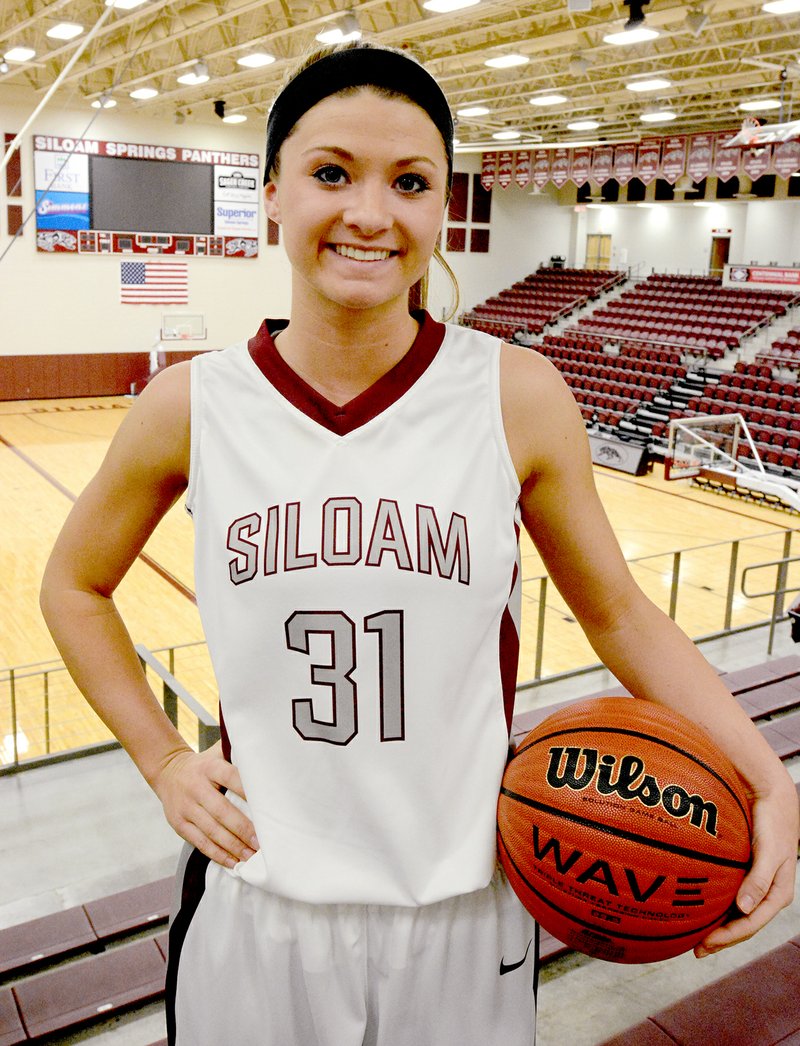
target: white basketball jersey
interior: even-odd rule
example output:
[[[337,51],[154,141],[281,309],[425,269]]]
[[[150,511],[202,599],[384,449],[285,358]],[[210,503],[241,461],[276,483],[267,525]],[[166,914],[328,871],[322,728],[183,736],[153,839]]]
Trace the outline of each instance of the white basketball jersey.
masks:
[[[262,850],[233,873],[276,894],[308,902],[419,905],[482,888],[491,881],[495,860],[496,801],[506,758],[519,646],[518,481],[504,436],[499,399],[499,341],[487,335],[418,316],[424,321],[412,348],[390,372],[345,407],[334,406],[300,379],[279,356],[270,335],[286,323],[267,321],[251,341],[192,360],[190,477],[187,504],[196,525],[196,594],[215,671],[231,761],[238,767]]]

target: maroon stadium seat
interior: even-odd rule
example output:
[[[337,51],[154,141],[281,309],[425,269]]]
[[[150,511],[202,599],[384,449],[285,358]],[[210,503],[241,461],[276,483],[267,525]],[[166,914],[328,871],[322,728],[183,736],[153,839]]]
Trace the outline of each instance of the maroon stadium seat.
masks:
[[[0,990],[0,1046],[12,1046],[19,1043],[27,1042],[28,1038],[21,1022],[17,1008],[10,988]]]
[[[7,974],[12,971],[21,971],[27,967],[41,963],[52,957],[60,957],[97,944],[97,938],[83,908],[78,906],[23,923],[0,931],[0,973]]]
[[[165,972],[164,958],[153,939],[143,939],[111,950],[93,957],[70,963],[17,984],[12,989],[29,1037],[48,1035],[100,1017],[106,1017],[124,1009],[161,996],[164,990]]]
[[[91,902],[84,905],[85,912],[97,936],[101,940],[158,924],[168,918],[171,906],[174,880],[171,876],[145,885],[120,892]]]

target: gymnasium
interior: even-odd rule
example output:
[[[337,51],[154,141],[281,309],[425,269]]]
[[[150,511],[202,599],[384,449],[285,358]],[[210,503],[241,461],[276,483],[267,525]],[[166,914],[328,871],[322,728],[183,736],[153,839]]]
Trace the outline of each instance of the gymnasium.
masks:
[[[157,1046],[166,1041],[163,1002],[166,929],[180,847],[152,793],[68,677],[39,611],[38,592],[45,561],[74,500],[96,471],[122,420],[155,371],[250,337],[266,317],[287,316],[291,273],[277,226],[264,215],[261,187],[266,116],[287,71],[315,45],[362,37],[411,51],[437,78],[457,119],[454,182],[439,246],[459,289],[437,265],[413,294],[435,318],[472,327],[544,354],[565,376],[585,420],[599,493],[638,584],[699,646],[784,762],[800,790],[800,646],[800,610],[800,396],[800,4],[795,0],[398,0],[231,0],[6,0],[0,11],[0,399],[0,474],[5,492],[0,550],[0,1046],[29,1042]],[[800,899],[749,942],[699,961],[690,955],[628,967],[589,958],[542,935],[537,1046],[774,1046],[800,1042]],[[162,520],[116,594],[148,678],[184,737],[199,751],[219,738],[217,693],[194,597],[192,528],[181,500]],[[513,736],[518,741],[551,710],[577,698],[623,691],[596,657],[529,540],[523,537],[521,650]]]

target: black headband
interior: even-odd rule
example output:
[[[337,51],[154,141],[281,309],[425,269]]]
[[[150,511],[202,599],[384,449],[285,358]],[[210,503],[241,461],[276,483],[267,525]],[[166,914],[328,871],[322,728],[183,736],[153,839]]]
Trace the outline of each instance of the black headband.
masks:
[[[426,111],[439,131],[444,143],[448,165],[448,187],[452,179],[454,126],[451,111],[444,95],[436,80],[416,61],[398,52],[378,48],[354,47],[333,52],[306,67],[285,86],[272,105],[267,126],[264,184],[268,182],[279,149],[300,118],[318,102],[346,88],[369,86],[384,88],[406,97]]]

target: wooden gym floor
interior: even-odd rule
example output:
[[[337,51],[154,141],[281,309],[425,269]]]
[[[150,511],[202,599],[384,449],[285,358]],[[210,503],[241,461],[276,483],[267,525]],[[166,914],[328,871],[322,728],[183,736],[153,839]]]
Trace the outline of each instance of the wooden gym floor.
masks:
[[[4,492],[4,524],[0,556],[0,678],[7,679],[6,668],[47,662],[58,656],[38,610],[38,587],[49,550],[75,498],[96,470],[131,401],[121,398],[0,402],[0,479]],[[676,620],[695,638],[722,629],[732,541],[740,540],[739,567],[781,558],[786,529],[798,530],[798,516],[703,491],[683,481],[666,483],[659,465],[649,476],[637,478],[597,467],[597,486],[625,554],[640,584],[661,607],[668,610],[674,553],[681,551],[681,584]],[[180,502],[165,517],[119,589],[116,601],[135,641],[154,650],[202,641],[200,619],[193,600],[192,525]],[[543,675],[549,675],[594,663],[596,658],[554,587],[547,586]],[[103,728],[67,684],[63,673],[54,673],[48,695],[50,748],[84,744],[107,736]],[[541,562],[526,535],[523,546],[523,630],[520,681],[534,675],[534,648],[539,612]],[[45,749],[41,726],[43,697],[41,675],[28,681],[26,672],[16,672],[17,731],[24,733],[29,757]],[[176,676],[211,710],[216,712],[214,684],[203,648],[190,647],[176,654]],[[770,616],[771,600],[745,598],[737,586],[733,612],[734,626],[760,621]],[[8,685],[0,690],[0,761],[9,762]],[[761,571],[749,582],[752,591],[765,591],[774,585],[775,569]],[[800,590],[799,570],[789,580]],[[792,554],[800,554],[795,535]]]

